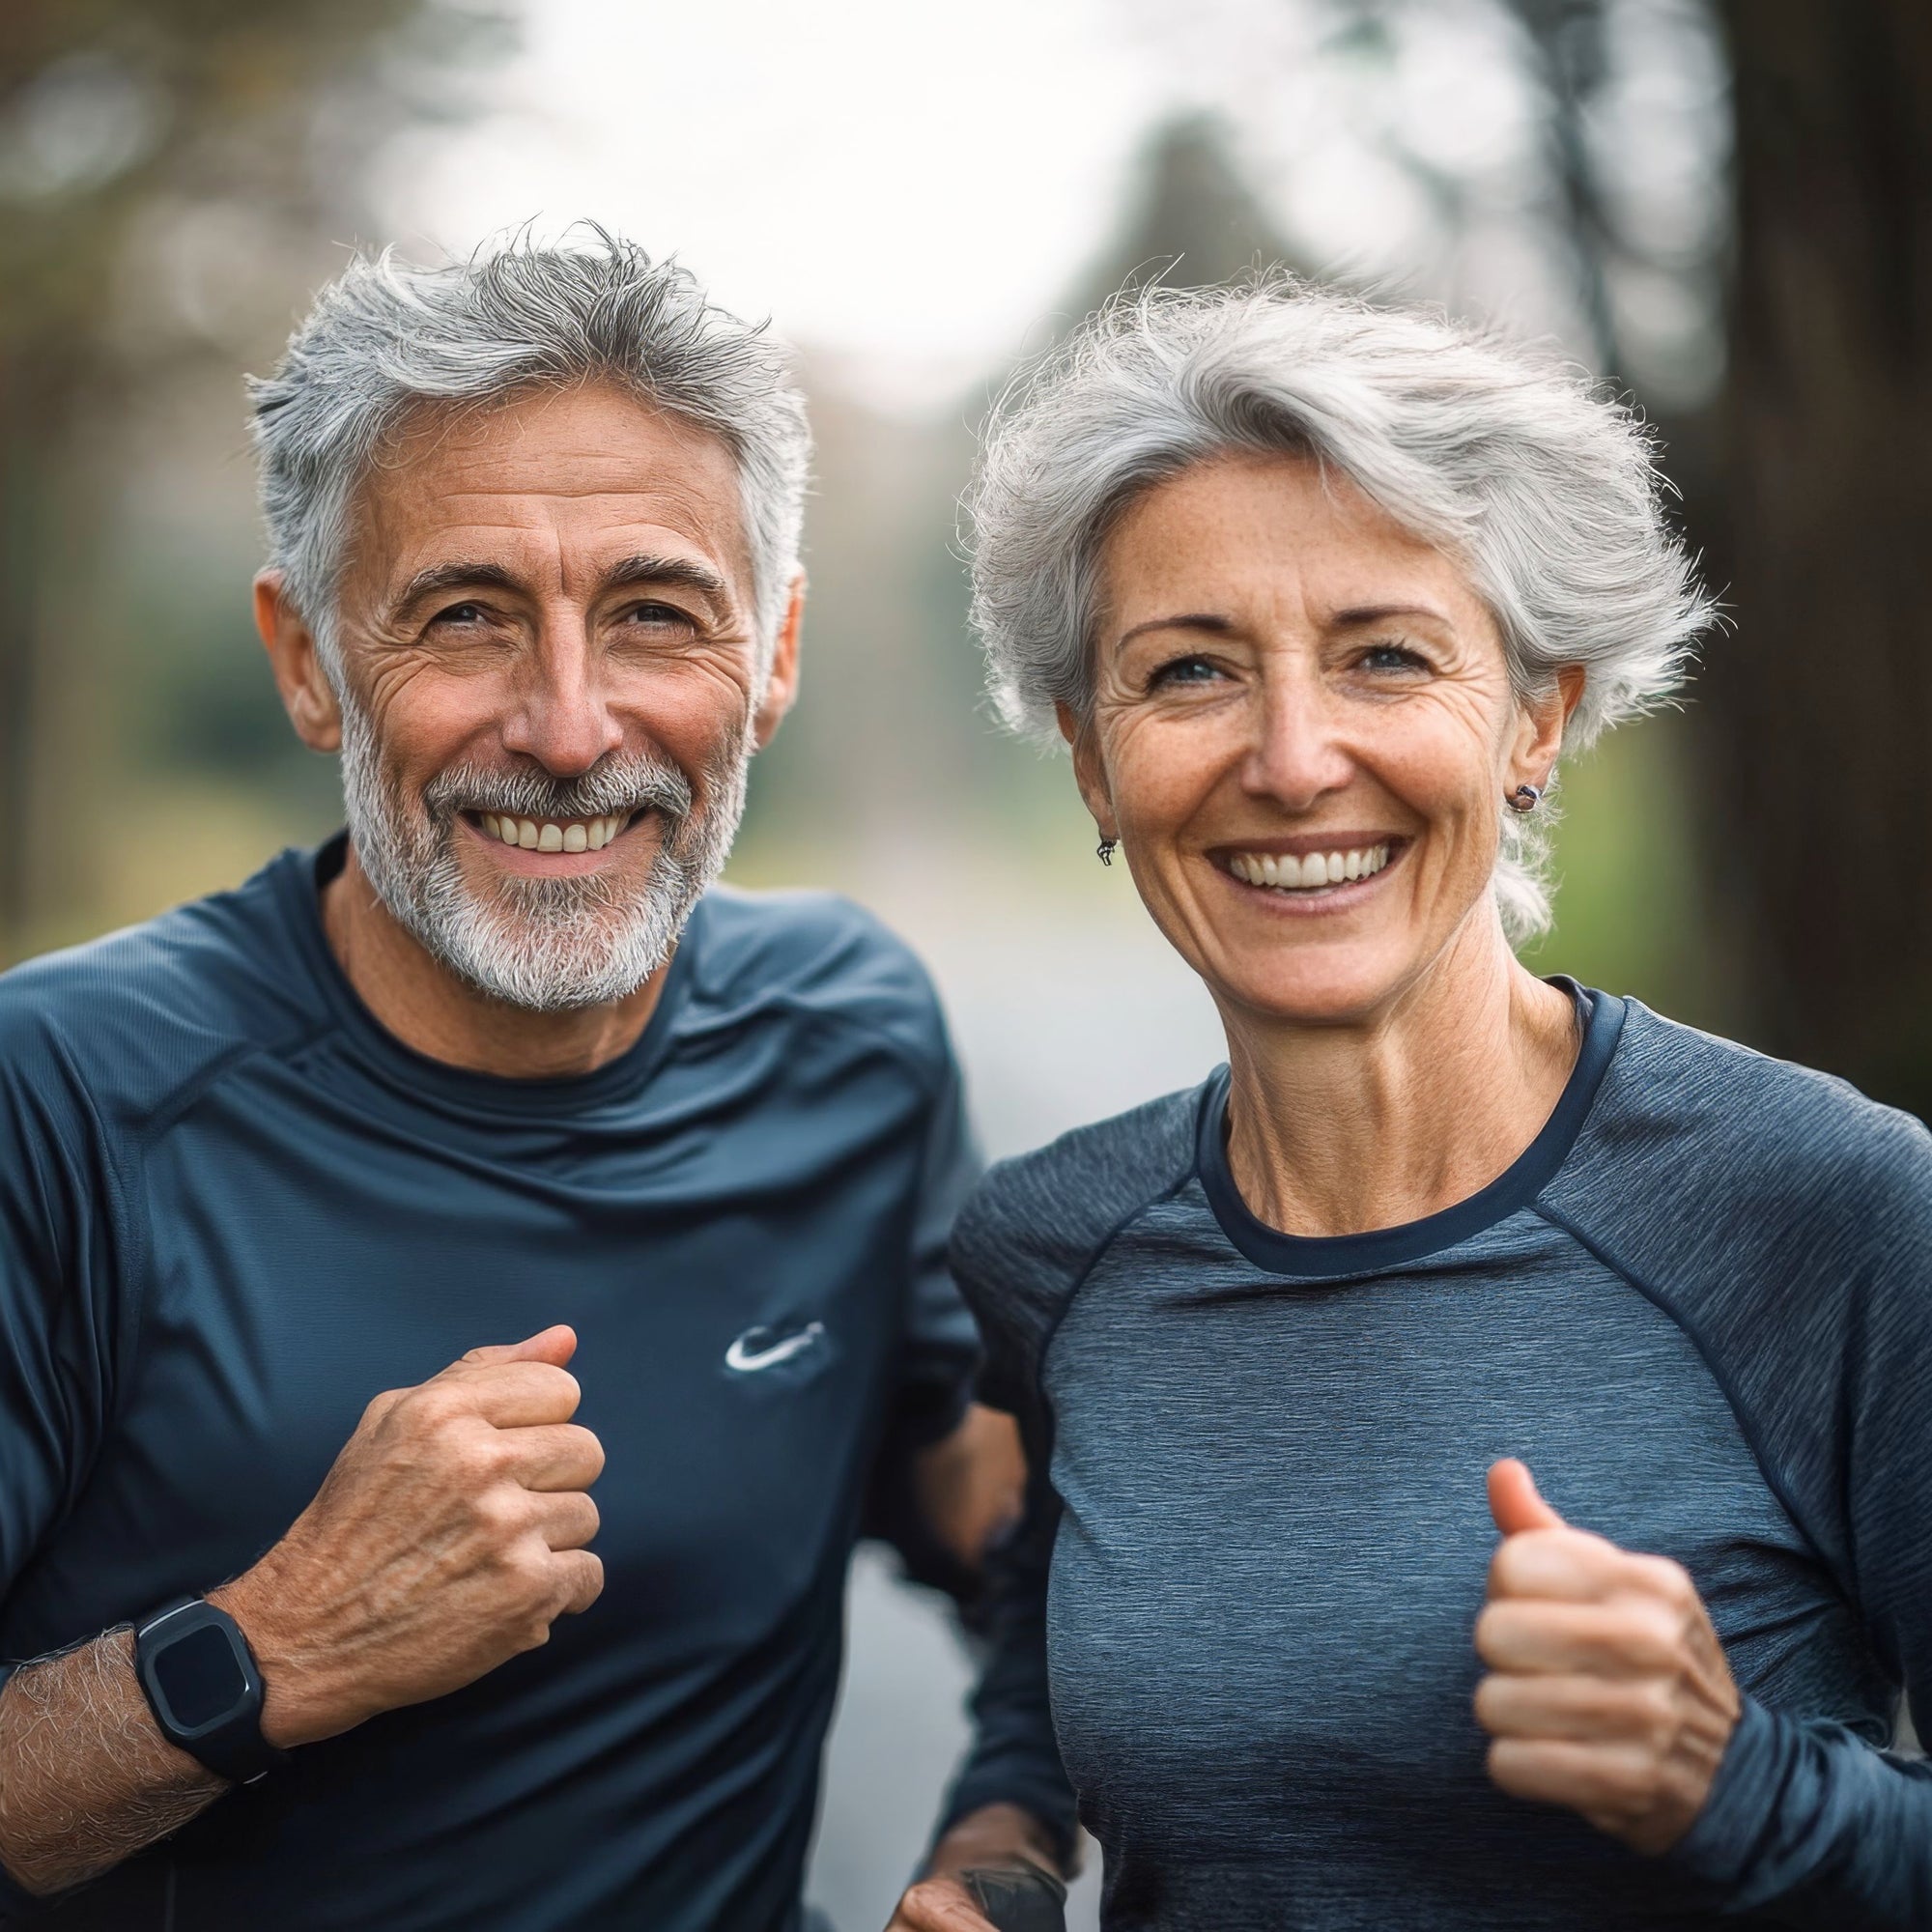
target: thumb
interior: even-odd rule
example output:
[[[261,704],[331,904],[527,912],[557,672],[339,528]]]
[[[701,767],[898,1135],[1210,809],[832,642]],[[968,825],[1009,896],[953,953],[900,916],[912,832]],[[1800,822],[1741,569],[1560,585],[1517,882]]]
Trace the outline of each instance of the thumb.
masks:
[[[468,1351],[461,1360],[467,1365],[490,1365],[527,1361],[543,1362],[562,1368],[572,1359],[579,1342],[575,1331],[566,1324],[555,1324],[516,1344],[484,1346]]]
[[[1492,1514],[1498,1530],[1507,1537],[1527,1530],[1565,1527],[1563,1518],[1541,1497],[1528,1467],[1517,1459],[1502,1459],[1492,1465],[1488,1472],[1488,1496]]]

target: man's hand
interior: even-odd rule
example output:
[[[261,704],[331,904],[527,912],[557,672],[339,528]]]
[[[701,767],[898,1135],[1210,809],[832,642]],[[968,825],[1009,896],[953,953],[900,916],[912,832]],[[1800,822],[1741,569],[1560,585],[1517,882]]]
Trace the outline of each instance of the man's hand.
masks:
[[[1687,1572],[1666,1558],[1627,1552],[1602,1537],[1571,1527],[1541,1498],[1524,1464],[1505,1459],[1489,1470],[1490,1506],[1503,1540],[1491,1564],[1487,1604],[1476,1624],[1476,1650],[1492,1670],[1475,1692],[1475,1715],[1493,1739],[1487,1763],[1493,1782],[1516,1797],[1568,1806],[1641,1853],[1662,1854],[1681,1839],[1702,1808],[1741,1711],[1740,1697],[1708,1614]]]
[[[477,1349],[422,1385],[375,1397],[306,1511],[255,1567],[210,1597],[239,1622],[260,1664],[265,1689],[264,1734],[285,1748],[340,1733],[377,1714],[449,1693],[547,1639],[555,1617],[587,1608],[603,1588],[602,1561],[585,1548],[600,1526],[587,1490],[603,1469],[603,1450],[591,1432],[572,1422],[581,1389],[565,1367],[577,1348],[573,1330],[558,1325],[513,1346]]]
[[[1059,1874],[1051,1839],[1036,1819],[1013,1804],[987,1805],[960,1820],[937,1845],[927,1876],[904,1894],[886,1932],[995,1932],[958,1874],[973,1869],[1041,1870],[1058,1878]]]

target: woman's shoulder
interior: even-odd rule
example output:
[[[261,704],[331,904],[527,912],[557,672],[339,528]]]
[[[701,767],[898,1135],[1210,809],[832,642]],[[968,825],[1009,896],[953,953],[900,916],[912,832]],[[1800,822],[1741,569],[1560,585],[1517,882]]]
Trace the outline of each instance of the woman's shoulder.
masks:
[[[1900,1190],[1932,1212],[1932,1136],[1917,1117],[1871,1099],[1841,1077],[1776,1058],[1655,1013],[1636,1001],[1628,1001],[1624,1036],[1601,1098],[1607,1128],[1634,1157],[1664,1158],[1708,1190],[1793,1188],[1807,1197],[1859,1206]]]
[[[1205,1087],[1175,1093],[1107,1120],[1074,1129],[1044,1147],[992,1166],[969,1200],[954,1227],[951,1250],[954,1271],[975,1306],[1017,1300],[1039,1308],[1067,1294],[1111,1239],[1145,1208],[1172,1192],[1195,1172],[1198,1128]]]

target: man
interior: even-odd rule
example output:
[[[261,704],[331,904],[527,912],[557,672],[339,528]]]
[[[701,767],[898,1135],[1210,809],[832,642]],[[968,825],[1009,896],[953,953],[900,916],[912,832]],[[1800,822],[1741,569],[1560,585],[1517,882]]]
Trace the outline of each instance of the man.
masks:
[[[872,1473],[910,1474],[969,1556],[1009,1493],[1008,1438],[965,1416],[975,1339],[942,1269],[946,1227],[972,1172],[954,1071],[929,987],[906,952],[853,908],[822,897],[710,892],[739,823],[750,757],[775,732],[796,691],[806,423],[776,350],[668,268],[608,237],[582,249],[516,248],[442,272],[362,260],[326,293],[253,402],[272,563],[256,582],[256,615],[289,716],[307,746],[343,754],[349,833],[228,893],[0,981],[0,1658],[18,1661],[0,1694],[0,1922],[89,1927],[792,1928],[836,1676],[843,1571]]]

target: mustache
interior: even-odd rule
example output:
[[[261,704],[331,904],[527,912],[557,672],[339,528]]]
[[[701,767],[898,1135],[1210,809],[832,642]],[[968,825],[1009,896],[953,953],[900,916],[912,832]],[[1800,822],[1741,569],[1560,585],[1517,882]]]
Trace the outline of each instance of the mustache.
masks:
[[[696,800],[692,783],[676,766],[643,753],[603,761],[577,779],[562,781],[542,772],[459,765],[439,774],[423,790],[423,803],[432,819],[443,826],[461,810],[488,811],[536,819],[573,819],[611,816],[632,817],[644,809],[658,810],[673,829],[690,816]]]

